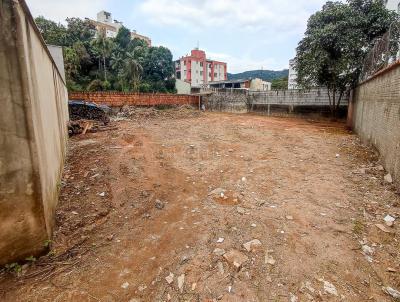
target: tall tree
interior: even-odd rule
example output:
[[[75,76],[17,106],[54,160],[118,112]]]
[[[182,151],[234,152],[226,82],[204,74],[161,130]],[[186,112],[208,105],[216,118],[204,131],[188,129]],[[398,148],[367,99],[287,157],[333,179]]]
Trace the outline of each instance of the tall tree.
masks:
[[[96,38],[92,41],[92,45],[95,49],[96,54],[97,53],[99,61],[99,65],[100,65],[100,61],[102,61],[103,67],[104,76],[104,80],[107,81],[107,66],[106,61],[111,55],[114,45],[111,39],[107,38],[105,32],[101,31],[102,32],[99,32]]]
[[[364,59],[375,38],[388,30],[388,25],[396,19],[396,15],[386,10],[381,1],[367,0],[350,0],[346,3],[328,1],[321,10],[310,17],[304,37],[297,47],[296,66],[298,74],[298,82],[301,87],[322,86],[328,88],[331,112],[335,117],[343,96],[347,89],[353,88],[358,81],[362,68]]]

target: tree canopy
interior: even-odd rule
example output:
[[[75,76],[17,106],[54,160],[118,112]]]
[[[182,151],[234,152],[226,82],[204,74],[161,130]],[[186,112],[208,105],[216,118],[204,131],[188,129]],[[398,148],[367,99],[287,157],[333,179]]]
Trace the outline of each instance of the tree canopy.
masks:
[[[131,39],[131,31],[125,27],[121,27],[115,38],[107,38],[103,32],[97,33],[93,24],[88,20],[83,20],[79,18],[66,18],[66,26],[38,16],[35,21],[46,43],[63,47],[67,86],[70,91],[99,90],[133,91],[154,92],[175,92],[174,67],[171,51],[164,47],[150,47],[141,39]]]
[[[310,17],[304,37],[297,47],[296,66],[298,74],[298,83],[300,87],[307,88],[314,86],[320,86],[328,88],[332,114],[336,113],[343,95],[349,89],[356,85],[360,75],[365,57],[373,45],[374,40],[382,35],[388,30],[391,23],[395,21],[397,17],[396,13],[387,10],[381,1],[371,0],[349,0],[345,3],[328,1],[321,10]]]

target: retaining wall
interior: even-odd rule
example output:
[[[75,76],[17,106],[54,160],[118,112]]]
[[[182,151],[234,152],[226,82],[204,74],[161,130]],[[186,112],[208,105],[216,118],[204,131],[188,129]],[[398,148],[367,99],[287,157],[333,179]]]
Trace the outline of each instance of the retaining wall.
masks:
[[[167,105],[194,105],[198,106],[199,100],[199,96],[189,95],[165,94],[141,93],[134,93],[112,92],[72,92],[68,94],[70,100],[81,100],[89,102],[93,102],[99,104],[107,105],[111,107],[120,107],[125,105],[144,106]]]
[[[382,161],[387,171],[391,173],[394,179],[400,182],[400,60],[387,68],[381,71],[373,77],[358,86],[353,93],[353,99],[349,107],[349,122],[357,133],[365,143],[370,143],[375,146],[380,153]]]
[[[68,119],[67,90],[61,76],[44,43],[24,1],[20,0],[0,0],[0,91],[1,95],[0,124],[0,265],[40,254],[46,249],[44,244],[52,235],[54,216],[65,153],[67,138],[67,129],[66,124]]]

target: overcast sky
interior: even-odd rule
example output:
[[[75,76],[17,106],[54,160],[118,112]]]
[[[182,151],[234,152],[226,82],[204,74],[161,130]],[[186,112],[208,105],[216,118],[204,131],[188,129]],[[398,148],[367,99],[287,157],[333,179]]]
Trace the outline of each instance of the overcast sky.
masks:
[[[111,12],[113,18],[123,22],[126,27],[148,36],[152,39],[154,45],[162,45],[168,47],[176,58],[186,54],[199,43],[200,48],[205,50],[209,58],[228,62],[228,71],[233,73],[262,68],[278,70],[288,67],[288,60],[295,55],[295,49],[305,30],[308,17],[322,7],[326,0],[154,0],[56,0],[26,0],[34,17],[41,15],[55,21],[64,22],[66,17],[83,17],[95,18],[98,11],[103,10]]]

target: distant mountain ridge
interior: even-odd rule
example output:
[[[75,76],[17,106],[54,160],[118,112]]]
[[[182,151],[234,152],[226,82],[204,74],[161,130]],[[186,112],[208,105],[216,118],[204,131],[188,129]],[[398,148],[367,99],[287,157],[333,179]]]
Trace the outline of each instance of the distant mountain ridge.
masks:
[[[268,70],[257,70],[247,71],[240,73],[234,74],[228,73],[227,75],[229,80],[247,79],[250,78],[259,78],[263,80],[271,82],[272,80],[276,79],[280,79],[286,77],[288,77],[288,69],[285,69],[280,71]]]

